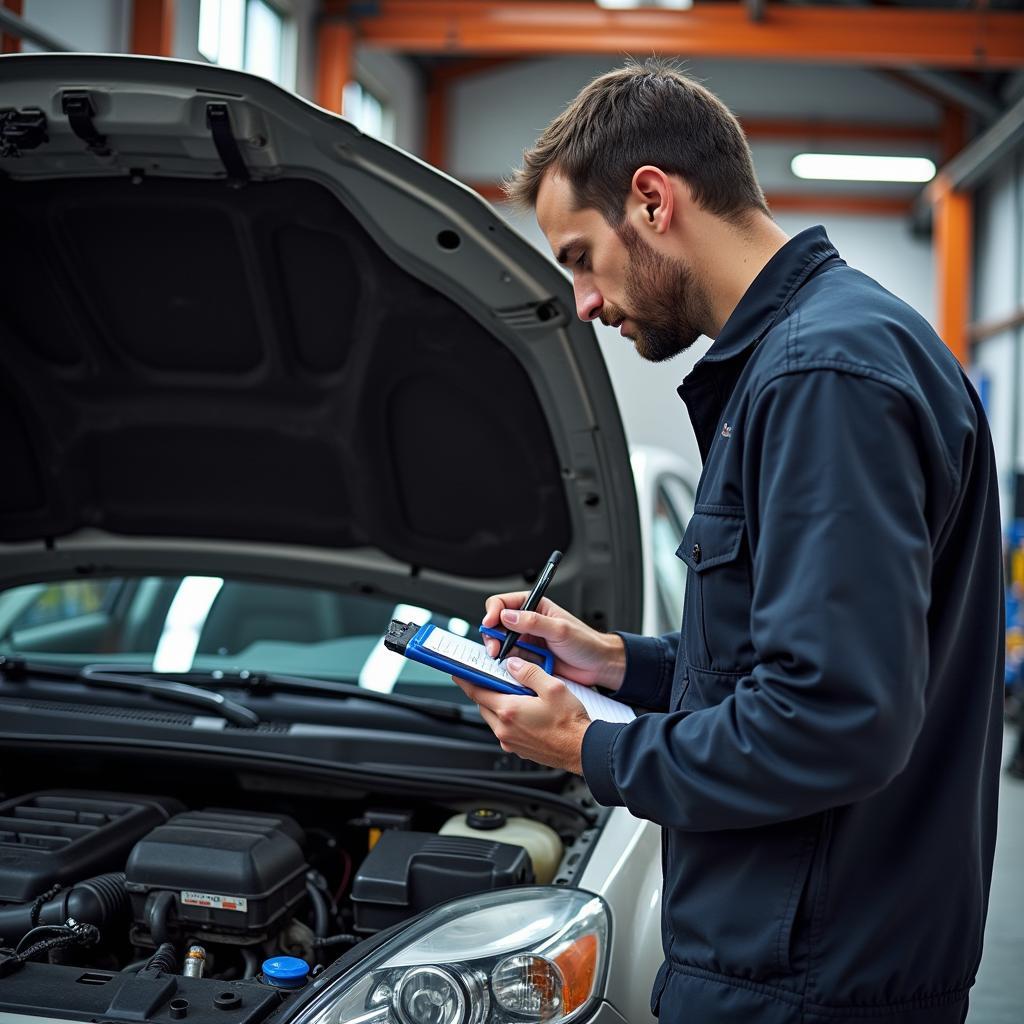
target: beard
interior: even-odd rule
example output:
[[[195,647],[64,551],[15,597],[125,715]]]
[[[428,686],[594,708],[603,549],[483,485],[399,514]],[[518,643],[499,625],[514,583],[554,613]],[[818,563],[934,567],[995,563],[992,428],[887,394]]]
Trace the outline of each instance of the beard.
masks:
[[[659,362],[669,360],[689,348],[712,322],[712,313],[706,290],[694,271],[682,263],[664,256],[650,247],[632,224],[626,223],[618,231],[629,257],[625,283],[625,300],[633,310],[631,314],[609,304],[602,311],[602,320],[607,324],[629,319],[636,325],[636,333],[632,339],[637,353],[646,361]]]

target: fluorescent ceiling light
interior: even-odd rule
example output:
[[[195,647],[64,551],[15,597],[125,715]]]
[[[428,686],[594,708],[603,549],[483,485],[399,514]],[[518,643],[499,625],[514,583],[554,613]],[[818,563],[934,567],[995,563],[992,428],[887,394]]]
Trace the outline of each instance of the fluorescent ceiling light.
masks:
[[[611,10],[633,10],[643,8],[656,8],[666,10],[687,10],[693,6],[693,0],[594,0],[600,8]]]
[[[917,157],[801,153],[791,160],[791,171],[799,178],[810,179],[904,182],[927,182],[934,177],[936,169],[934,162],[926,158]]]

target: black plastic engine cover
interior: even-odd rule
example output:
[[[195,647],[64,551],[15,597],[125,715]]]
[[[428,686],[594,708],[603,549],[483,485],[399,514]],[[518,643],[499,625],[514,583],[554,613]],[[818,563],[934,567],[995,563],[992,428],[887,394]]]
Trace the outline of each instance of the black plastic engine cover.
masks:
[[[126,887],[130,895],[137,936],[147,936],[154,898],[159,892],[171,892],[175,904],[168,921],[171,934],[227,938],[242,942],[263,936],[305,897],[305,834],[293,819],[285,816],[266,816],[226,810],[205,810],[179,814],[137,843],[126,865]]]
[[[532,883],[533,879],[532,863],[526,850],[518,846],[481,839],[397,830],[384,832],[355,874],[351,896],[355,913],[355,930],[365,933],[376,932],[413,916],[430,907],[460,896],[516,885]]]
[[[0,988],[0,1012],[50,1018],[62,1018],[74,1021],[155,1022],[165,1023],[182,1018],[185,1024],[257,1024],[279,1009],[290,994],[253,981],[228,981],[163,974],[152,976],[40,963],[26,963],[4,978]]]
[[[185,807],[179,802],[169,797],[104,792],[51,790],[31,793],[0,803],[0,903],[31,901],[56,883],[67,885],[104,872],[119,871],[134,843]]]

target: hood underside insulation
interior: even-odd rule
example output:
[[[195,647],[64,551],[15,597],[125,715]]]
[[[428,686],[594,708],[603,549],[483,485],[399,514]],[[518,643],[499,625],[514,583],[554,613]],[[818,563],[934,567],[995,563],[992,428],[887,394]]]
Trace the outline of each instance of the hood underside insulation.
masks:
[[[330,191],[313,181],[283,180],[233,188],[213,181],[109,178],[23,183],[9,181],[0,186],[0,216],[8,229],[0,260],[5,299],[0,307],[0,426],[8,485],[0,489],[0,541],[61,537],[87,525],[122,534],[270,541],[334,548],[373,546],[404,563],[474,577],[516,573],[571,539],[563,478],[545,416],[522,364],[502,342],[448,298],[398,267]]]

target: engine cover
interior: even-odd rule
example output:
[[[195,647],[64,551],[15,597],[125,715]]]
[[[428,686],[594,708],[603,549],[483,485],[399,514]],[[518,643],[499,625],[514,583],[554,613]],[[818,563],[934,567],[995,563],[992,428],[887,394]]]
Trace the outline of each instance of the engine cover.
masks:
[[[361,865],[354,878],[351,896],[355,913],[355,931],[369,934],[392,926],[444,901],[463,895],[531,883],[534,879],[529,853],[520,846],[474,838],[405,831],[389,831],[384,833]]]
[[[185,807],[176,800],[166,797],[105,792],[52,790],[32,793],[0,803],[0,903],[32,901],[55,883],[68,885],[102,872],[119,871],[127,854],[135,842]]]
[[[282,925],[305,895],[305,835],[294,820],[285,816],[265,816],[225,810],[206,810],[179,814],[137,843],[126,864],[126,882],[136,927],[134,938],[146,941],[163,940],[162,929],[175,938],[185,936],[245,944],[262,940]]]

